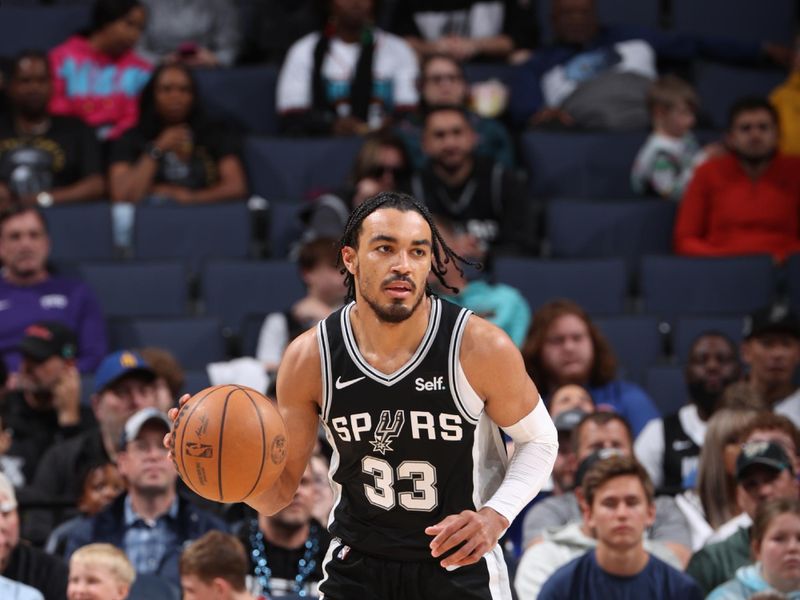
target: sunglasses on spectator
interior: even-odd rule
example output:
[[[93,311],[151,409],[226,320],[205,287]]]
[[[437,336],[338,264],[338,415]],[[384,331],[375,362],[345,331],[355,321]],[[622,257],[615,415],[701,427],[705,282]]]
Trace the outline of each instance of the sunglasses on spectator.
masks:
[[[435,74],[426,76],[426,81],[436,84],[446,83],[454,83],[462,80],[461,76],[457,74]]]

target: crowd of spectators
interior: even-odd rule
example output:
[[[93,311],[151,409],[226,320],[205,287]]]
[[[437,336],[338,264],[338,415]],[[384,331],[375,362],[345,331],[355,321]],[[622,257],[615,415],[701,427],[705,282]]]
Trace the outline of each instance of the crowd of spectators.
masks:
[[[381,191],[407,191],[430,207],[442,238],[469,266],[428,282],[434,291],[500,326],[518,347],[558,429],[560,449],[550,483],[502,539],[517,598],[747,598],[759,592],[800,595],[800,385],[800,319],[780,289],[774,303],[742,317],[742,343],[711,327],[692,339],[685,360],[669,349],[664,357],[682,367],[686,389],[666,414],[618,355],[592,313],[572,299],[554,298],[535,306],[493,272],[498,257],[548,257],[547,205],[530,196],[531,173],[521,167],[522,133],[651,132],[630,166],[631,202],[657,199],[676,208],[672,251],[691,258],[768,254],[779,270],[800,247],[800,47],[785,40],[746,41],[600,21],[594,0],[550,0],[547,12],[530,0],[263,0],[88,0],[90,21],[54,47],[27,49],[5,59],[0,99],[0,596],[29,600],[223,598],[227,600],[315,596],[330,538],[325,526],[334,500],[327,477],[330,449],[322,437],[290,506],[274,516],[259,515],[243,505],[216,505],[197,496],[180,482],[161,441],[170,426],[166,413],[185,390],[184,366],[165,348],[114,348],[101,303],[88,285],[54,262],[46,217],[55,206],[108,202],[120,257],[129,255],[137,207],[253,202],[244,151],[247,130],[214,111],[198,84],[198,74],[271,62],[278,69],[274,103],[280,136],[363,139],[347,179],[308,198],[298,198],[298,230],[289,250],[306,293],[262,319],[250,357],[236,351],[206,369],[211,380],[237,381],[274,395],[274,375],[288,342],[342,305],[346,292],[336,261],[336,245],[351,209]],[[732,97],[725,131],[710,132],[699,94],[690,82],[693,62],[700,58],[764,69],[788,69],[788,79],[769,95]],[[468,82],[468,66],[510,68],[507,86],[493,81],[481,90]],[[544,13],[551,22],[552,40],[545,37]]]

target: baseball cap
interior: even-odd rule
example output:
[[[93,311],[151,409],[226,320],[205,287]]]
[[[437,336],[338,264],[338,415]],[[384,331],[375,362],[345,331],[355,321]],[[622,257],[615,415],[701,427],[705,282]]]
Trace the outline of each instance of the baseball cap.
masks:
[[[743,332],[744,339],[747,339],[771,333],[786,333],[798,338],[800,338],[800,319],[796,313],[785,306],[781,305],[775,305],[754,312],[745,318]]]
[[[624,456],[623,452],[617,448],[603,448],[594,452],[585,458],[579,465],[576,471],[575,478],[575,483],[576,487],[580,487],[583,478],[590,468],[599,461],[618,456]]]
[[[0,471],[0,494],[6,497],[5,501],[0,502],[0,512],[8,512],[17,508],[17,501],[14,488],[7,476]]]
[[[165,433],[171,431],[171,424],[167,416],[155,407],[149,407],[140,410],[129,417],[125,424],[120,442],[120,448],[124,449],[128,443],[136,439],[144,425],[151,422],[156,422],[165,426]]]
[[[791,463],[784,449],[778,444],[766,441],[759,441],[744,444],[736,462],[736,479],[740,480],[747,469],[754,465],[762,465],[773,469],[779,472],[785,469],[792,469]]]
[[[554,419],[554,424],[558,433],[568,433],[573,431],[587,413],[585,411],[575,408],[577,409],[571,409],[558,414]]]
[[[24,357],[40,362],[56,356],[66,359],[76,358],[77,350],[77,336],[71,328],[61,323],[52,321],[42,321],[30,325],[25,329],[23,338],[17,348]]]
[[[95,374],[95,392],[98,393],[104,390],[123,377],[134,374],[139,375],[151,381],[155,379],[156,375],[150,366],[139,353],[127,350],[121,350],[113,353],[105,357],[98,368]]]

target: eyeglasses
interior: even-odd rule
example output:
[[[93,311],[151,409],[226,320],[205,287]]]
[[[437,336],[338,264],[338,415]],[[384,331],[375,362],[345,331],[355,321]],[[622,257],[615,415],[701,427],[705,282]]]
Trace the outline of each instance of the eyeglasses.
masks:
[[[461,76],[457,74],[433,74],[425,77],[425,81],[436,84],[447,83],[454,83],[458,82],[462,80]]]

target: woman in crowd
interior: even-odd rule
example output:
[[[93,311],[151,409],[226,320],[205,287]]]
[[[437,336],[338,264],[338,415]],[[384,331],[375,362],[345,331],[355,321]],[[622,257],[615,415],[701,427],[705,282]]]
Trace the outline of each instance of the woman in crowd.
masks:
[[[181,64],[159,66],[142,93],[140,108],[141,116],[139,124],[114,144],[111,155],[110,182],[112,200],[116,202],[139,203],[146,198],[167,199],[183,204],[197,204],[244,199],[248,193],[245,174],[240,157],[240,138],[224,128],[207,121],[199,102],[196,83],[189,68]]]
[[[754,594],[768,591],[781,593],[789,600],[800,598],[800,500],[794,499],[782,498],[769,501],[759,506],[754,521],[751,533],[751,548],[757,563],[741,567],[736,572],[735,577],[718,587],[708,596],[708,600],[745,600],[751,598]]]
[[[598,409],[611,409],[623,415],[630,424],[636,436],[650,419],[658,417],[658,412],[649,396],[637,385],[617,378],[617,364],[610,345],[580,306],[574,302],[561,299],[544,304],[534,315],[532,324],[522,352],[529,373],[546,399],[560,386],[570,383],[581,385],[586,388]]]
[[[96,0],[93,7],[91,24],[86,31],[71,37],[51,51],[49,55],[53,80],[53,94],[49,108],[51,114],[78,117],[95,129],[100,140],[114,140],[135,124],[139,116],[138,97],[150,77],[151,65],[133,50],[145,26],[147,15],[139,0]]]

